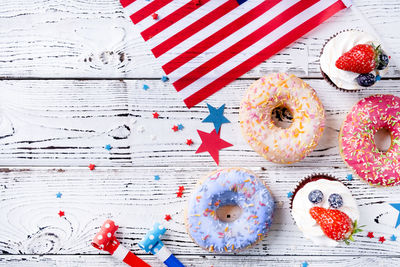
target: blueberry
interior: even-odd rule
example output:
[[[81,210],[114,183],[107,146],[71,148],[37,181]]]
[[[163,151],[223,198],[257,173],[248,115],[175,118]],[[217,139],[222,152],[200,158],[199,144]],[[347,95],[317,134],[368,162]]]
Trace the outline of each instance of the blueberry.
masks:
[[[360,74],[356,79],[359,85],[364,87],[368,87],[373,85],[375,82],[375,78],[374,74],[370,73],[365,73],[367,74]]]
[[[378,57],[378,61],[377,64],[376,69],[381,70],[385,69],[387,66],[389,62],[389,59],[387,55],[383,53],[380,53]]]
[[[318,203],[322,202],[323,198],[323,193],[319,190],[314,190],[310,192],[308,196],[309,201],[315,204],[319,204]]]
[[[334,208],[336,209],[341,207],[342,205],[343,207],[343,201],[342,197],[338,194],[335,193],[330,195],[328,201],[329,201],[330,207]]]

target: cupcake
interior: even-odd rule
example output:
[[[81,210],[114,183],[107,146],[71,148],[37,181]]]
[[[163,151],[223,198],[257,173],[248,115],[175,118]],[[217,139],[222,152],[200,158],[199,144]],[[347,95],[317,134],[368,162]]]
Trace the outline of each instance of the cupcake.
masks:
[[[294,191],[291,200],[291,213],[298,227],[303,233],[305,237],[317,245],[334,247],[343,242],[348,243],[353,240],[353,234],[362,231],[356,226],[359,219],[359,211],[356,202],[348,188],[344,184],[332,177],[324,174],[316,174],[306,178],[300,182]]]
[[[341,32],[330,38],[328,42],[323,47],[320,58],[320,66],[322,75],[330,84],[339,89],[347,91],[356,91],[373,85],[380,80],[382,75],[386,73],[388,68],[389,58],[385,53],[377,39],[364,32],[356,30],[349,30]]]

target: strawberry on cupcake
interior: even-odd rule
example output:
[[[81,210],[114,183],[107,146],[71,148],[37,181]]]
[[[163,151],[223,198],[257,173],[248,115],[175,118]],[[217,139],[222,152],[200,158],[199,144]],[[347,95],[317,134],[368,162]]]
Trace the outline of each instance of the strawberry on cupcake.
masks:
[[[354,240],[353,235],[362,230],[358,227],[359,213],[357,205],[349,190],[344,184],[332,177],[324,174],[317,174],[308,177],[301,181],[294,191],[291,200],[291,213],[297,225],[307,239],[309,239],[318,245],[327,246],[335,246],[342,242],[347,243]]]
[[[343,90],[357,90],[371,86],[381,79],[381,76],[387,71],[387,67],[389,62],[389,58],[382,49],[378,41],[371,36],[363,32],[355,30],[350,30],[339,33],[330,39],[325,45],[322,51],[320,59],[321,72],[326,80],[336,87]]]

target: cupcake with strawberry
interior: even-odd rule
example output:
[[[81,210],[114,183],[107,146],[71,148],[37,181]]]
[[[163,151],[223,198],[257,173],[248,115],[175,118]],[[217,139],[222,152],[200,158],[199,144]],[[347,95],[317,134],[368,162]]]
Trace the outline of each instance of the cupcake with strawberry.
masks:
[[[364,32],[356,30],[348,30],[337,34],[328,41],[323,48],[320,58],[320,65],[322,74],[326,80],[336,88],[349,91],[362,89],[373,85],[380,80],[387,71],[389,60],[389,56],[385,53],[377,39]]]
[[[291,198],[291,213],[297,225],[307,239],[309,239],[318,245],[325,246],[336,246],[342,242],[347,244],[351,241],[354,241],[353,235],[358,232],[363,231],[358,227],[359,211],[356,202],[348,188],[344,184],[332,177],[324,174],[316,174],[306,178],[300,182],[296,189],[295,189]]]

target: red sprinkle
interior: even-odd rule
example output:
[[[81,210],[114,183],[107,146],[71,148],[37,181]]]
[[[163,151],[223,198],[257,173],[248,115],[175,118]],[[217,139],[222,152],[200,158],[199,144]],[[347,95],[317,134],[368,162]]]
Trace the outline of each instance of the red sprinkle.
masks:
[[[176,192],[178,198],[182,198],[183,192],[179,191],[180,192]]]
[[[179,190],[178,188],[179,192],[183,192],[185,190],[184,186],[179,186]]]
[[[159,118],[159,114],[156,112],[154,113],[153,114],[153,118],[158,119]]]
[[[373,232],[368,232],[367,237],[372,238],[374,238],[374,236]]]
[[[158,19],[158,14],[154,13],[151,15],[154,20]]]
[[[65,215],[64,211],[61,211],[61,209],[58,213],[59,216],[62,217]]]
[[[379,238],[379,242],[383,243],[386,239],[385,240],[384,236],[382,236]]]
[[[186,142],[187,145],[191,146],[193,143],[192,139],[187,139]]]
[[[164,216],[166,217],[164,218],[166,221],[170,221],[172,219],[170,215],[168,214]]]
[[[176,132],[179,130],[177,125],[174,125],[172,128],[173,131]]]
[[[90,170],[94,170],[95,168],[95,164],[89,164],[89,166],[88,166]]]

